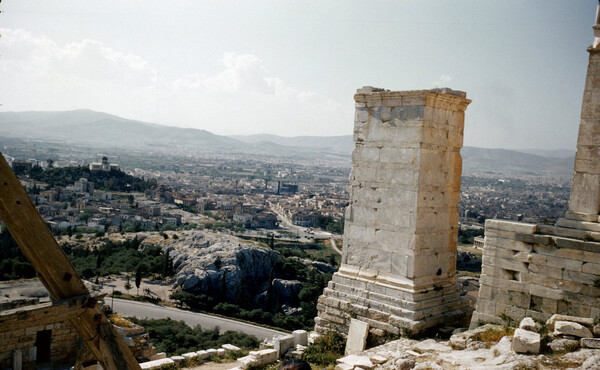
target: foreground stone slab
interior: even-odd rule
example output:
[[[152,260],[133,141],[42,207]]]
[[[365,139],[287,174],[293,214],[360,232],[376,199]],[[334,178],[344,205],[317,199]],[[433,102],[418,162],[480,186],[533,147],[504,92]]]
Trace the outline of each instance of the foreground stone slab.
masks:
[[[516,329],[514,333],[512,344],[512,348],[514,352],[521,353],[527,353],[538,354],[540,350],[541,344],[541,336],[537,333],[522,329]]]
[[[554,330],[554,326],[557,321],[561,321],[572,322],[580,324],[590,328],[594,326],[594,319],[590,318],[579,317],[559,314],[554,314],[547,320],[546,325],[549,330]]]
[[[345,355],[355,354],[364,351],[366,344],[367,337],[369,328],[369,324],[355,319],[351,319],[345,351]]]
[[[458,225],[457,203],[459,199],[462,160],[460,154],[463,138],[464,112],[469,102],[464,92],[442,89],[410,91],[391,91],[365,86],[355,94],[356,110],[354,132],[353,168],[350,178],[350,204],[346,209],[342,265],[319,300],[315,330],[323,334],[332,329],[347,333],[353,317],[370,324],[370,334],[382,336],[386,333],[417,332],[444,322],[455,321],[468,310],[469,303],[460,297],[460,290],[456,278],[456,248]]]
[[[349,355],[344,357],[337,360],[338,364],[344,364],[352,366],[352,368],[368,369],[372,369],[375,365],[371,361],[370,357],[368,356]]]
[[[593,336],[590,330],[578,323],[563,321],[556,321],[554,324],[554,328],[553,335],[573,336],[581,338],[592,338]]]

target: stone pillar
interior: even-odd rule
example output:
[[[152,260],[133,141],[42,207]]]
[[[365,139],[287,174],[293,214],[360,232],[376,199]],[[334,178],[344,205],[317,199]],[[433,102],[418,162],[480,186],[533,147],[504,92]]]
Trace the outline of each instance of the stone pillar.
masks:
[[[587,48],[590,53],[583,99],[573,178],[569,207],[565,218],[575,220],[597,222],[600,209],[600,81],[600,47],[595,39],[593,47]],[[595,24],[594,30],[597,34],[600,28]]]
[[[347,333],[352,316],[369,323],[373,334],[383,335],[387,332],[399,334],[403,329],[414,333],[464,314],[469,303],[459,297],[460,290],[456,280],[456,254],[458,219],[457,204],[459,200],[462,160],[460,154],[463,139],[464,111],[470,102],[464,92],[442,89],[411,91],[392,91],[366,87],[358,90],[355,96],[356,108],[354,135],[353,169],[350,178],[350,204],[346,211],[342,265],[319,300],[316,330],[322,332],[333,329]]]

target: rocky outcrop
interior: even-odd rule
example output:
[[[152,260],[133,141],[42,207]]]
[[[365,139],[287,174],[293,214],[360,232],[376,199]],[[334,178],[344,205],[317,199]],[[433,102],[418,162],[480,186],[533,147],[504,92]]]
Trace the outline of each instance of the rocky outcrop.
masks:
[[[259,246],[247,244],[243,245],[225,240],[216,242],[208,247],[192,249],[190,247],[179,249],[172,249],[169,253],[172,258],[176,272],[174,287],[192,293],[199,293],[208,294],[214,297],[220,297],[234,303],[254,303],[258,296],[268,291],[270,287],[273,272],[278,256],[276,252]]]
[[[279,306],[284,305],[293,307],[297,307],[299,303],[298,295],[302,287],[301,282],[294,280],[273,279],[272,284],[272,292],[274,297],[276,297],[278,307]]]

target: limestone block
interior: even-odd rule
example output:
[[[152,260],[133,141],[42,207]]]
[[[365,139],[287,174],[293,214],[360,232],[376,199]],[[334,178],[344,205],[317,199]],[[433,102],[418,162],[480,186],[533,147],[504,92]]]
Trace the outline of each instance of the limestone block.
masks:
[[[278,358],[283,358],[287,352],[287,351],[291,349],[295,346],[294,341],[294,336],[292,335],[283,335],[285,336],[280,336],[274,339],[274,348],[277,354]]]
[[[541,339],[540,334],[522,329],[516,329],[514,333],[512,344],[512,350],[518,353],[527,353],[538,354],[540,350],[541,343]]]
[[[565,293],[561,290],[557,289],[553,289],[537,285],[530,285],[530,294],[532,295],[539,296],[544,298],[548,298],[554,300],[562,300],[564,296],[562,295]]]
[[[226,352],[226,350],[222,348],[218,348],[220,349],[217,349],[217,355],[220,357],[224,356]]]
[[[575,322],[561,321],[556,321],[554,324],[554,328],[553,335],[565,335],[574,336],[582,338],[589,338],[593,337],[593,336],[590,330],[584,326],[580,324]]]
[[[600,349],[600,338],[582,338],[581,341],[581,346],[585,348],[587,348]]]
[[[291,333],[294,337],[294,342],[296,346],[298,345],[307,346],[308,344],[308,332],[305,330],[296,330]]]
[[[171,356],[170,359],[176,363],[180,363],[184,361],[185,359],[185,357],[181,356]]]
[[[194,359],[198,357],[198,353],[196,352],[188,352],[190,353],[186,353],[182,354],[183,357],[189,360],[190,360]]]
[[[573,181],[569,205],[569,210],[573,212],[588,213],[593,213],[598,214],[600,199],[599,185],[600,183],[600,175],[576,172],[573,176]],[[580,131],[580,138],[582,137]]]
[[[203,359],[208,359],[210,356],[210,354],[205,350],[204,350],[197,351],[197,353],[199,358],[205,360]]]
[[[247,369],[251,367],[260,366],[259,360],[255,357],[251,355],[249,355],[237,359],[237,363],[241,369]]]
[[[228,351],[239,351],[242,349],[234,345],[230,344],[225,344],[221,346],[223,347],[222,348]]]
[[[260,361],[261,364],[266,364],[270,363],[275,362],[278,360],[278,353],[277,349],[265,349],[263,350],[257,351],[257,357]]]
[[[352,318],[350,322],[349,330],[348,335],[345,351],[346,354],[355,354],[364,351],[368,334],[369,328],[369,324],[365,322]]]
[[[522,329],[530,331],[538,332],[539,326],[531,317],[526,317],[519,323],[519,328]]]
[[[579,340],[570,339],[562,338],[554,339],[547,345],[553,352],[558,353],[569,352],[577,349],[581,346]]]
[[[206,351],[208,355],[208,357],[211,357],[217,355],[217,349],[207,349]]]
[[[500,230],[510,232],[530,234],[535,234],[537,231],[537,225],[525,223],[502,220],[488,219],[485,222],[485,226],[486,232],[488,228]]]
[[[141,363],[139,364],[142,370],[143,369],[159,369],[163,366],[167,365],[171,365],[175,364],[175,361],[169,358],[161,358],[163,359],[159,359]]]

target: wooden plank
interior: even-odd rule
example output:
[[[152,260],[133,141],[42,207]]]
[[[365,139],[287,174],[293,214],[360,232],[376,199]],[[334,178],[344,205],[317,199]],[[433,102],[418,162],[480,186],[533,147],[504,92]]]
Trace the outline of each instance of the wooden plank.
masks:
[[[90,296],[89,292],[62,250],[6,161],[0,152],[0,217],[19,246],[32,265],[54,301],[81,296]],[[83,311],[81,315],[70,320],[73,326],[104,369],[140,369],[139,365],[122,338],[117,334],[97,303]],[[92,298],[90,303],[96,303]]]

